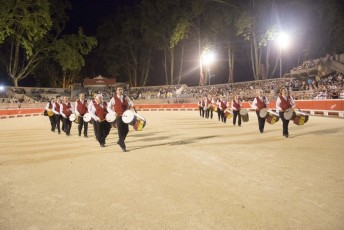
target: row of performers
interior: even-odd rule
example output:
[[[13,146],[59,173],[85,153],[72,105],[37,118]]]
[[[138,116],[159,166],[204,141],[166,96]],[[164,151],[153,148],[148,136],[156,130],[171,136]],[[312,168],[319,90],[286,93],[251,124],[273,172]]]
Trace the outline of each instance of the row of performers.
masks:
[[[83,135],[86,139],[88,136],[88,122],[85,121],[84,117],[86,114],[91,116],[90,122],[93,124],[94,132],[95,136],[101,147],[105,147],[107,137],[110,131],[112,124],[105,119],[108,113],[113,114],[115,118],[113,122],[114,127],[117,127],[118,131],[118,139],[117,143],[124,153],[126,150],[125,140],[129,130],[128,124],[123,122],[122,115],[133,107],[133,103],[127,96],[123,94],[123,88],[117,87],[115,95],[111,99],[109,103],[105,102],[101,94],[94,95],[94,99],[90,101],[86,100],[83,93],[80,94],[74,105],[69,101],[69,97],[63,97],[62,101],[60,97],[52,98],[50,102],[48,102],[45,109],[49,117],[52,133],[57,129],[58,134],[61,134],[61,129],[68,137],[70,135],[72,124],[72,116],[76,117],[76,122],[78,125],[78,135],[81,136],[83,130]],[[60,124],[62,120],[62,130]]]
[[[275,124],[281,117],[283,130],[282,133],[284,137],[289,138],[289,121],[293,120],[295,124],[302,125],[308,121],[308,114],[295,110],[296,107],[294,99],[288,94],[287,88],[282,87],[276,101],[276,112],[267,109],[269,102],[268,98],[264,96],[262,90],[257,90],[257,94],[250,107],[255,110],[258,120],[258,125],[260,133],[264,133],[265,121],[271,124]],[[199,115],[202,117],[213,119],[213,111],[217,112],[219,121],[226,123],[227,118],[233,117],[233,125],[235,126],[238,117],[238,126],[241,126],[242,120],[246,123],[249,119],[247,110],[242,107],[242,101],[240,100],[238,95],[234,95],[232,102],[227,101],[221,96],[217,99],[212,98],[210,94],[207,97],[198,101]]]

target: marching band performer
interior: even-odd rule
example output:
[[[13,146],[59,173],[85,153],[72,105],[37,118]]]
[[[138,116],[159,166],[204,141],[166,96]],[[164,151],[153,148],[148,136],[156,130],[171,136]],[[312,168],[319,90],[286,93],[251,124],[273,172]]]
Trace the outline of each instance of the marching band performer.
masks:
[[[128,124],[124,123],[122,120],[122,116],[125,111],[133,107],[134,106],[132,101],[127,96],[123,94],[123,88],[121,87],[117,87],[116,92],[116,94],[111,99],[109,103],[107,108],[108,112],[116,112],[117,114],[116,123],[118,131],[118,135],[119,139],[118,139],[117,143],[121,148],[123,152],[124,152],[128,151],[126,149],[125,140],[129,130]]]
[[[97,124],[95,120],[93,118],[91,121],[93,126],[95,138],[98,140],[98,138],[97,133],[98,135],[97,128]],[[90,102],[89,104],[88,102],[88,111],[90,112],[92,109],[93,105],[96,101],[96,98],[97,94],[95,94],[94,93],[93,98]]]
[[[204,117],[204,100],[200,99],[199,98],[198,105],[199,109],[200,117]]]
[[[236,120],[238,116],[238,125],[240,128],[241,124],[241,119],[240,110],[242,106],[241,100],[240,100],[238,95],[236,94],[234,94],[233,97],[233,99],[231,103],[231,107],[233,114],[233,123],[234,127],[236,124]]]
[[[205,98],[204,103],[205,101],[205,109],[206,109],[205,113],[205,117],[209,119],[210,115],[211,112],[211,120],[212,118],[212,110],[211,106],[212,104],[211,96],[210,94]]]
[[[262,90],[257,90],[257,97],[255,97],[251,106],[252,108],[256,110],[256,116],[257,114],[259,129],[260,133],[263,133],[264,131],[265,122],[265,118],[261,118],[259,114],[261,109],[266,108],[269,103],[269,99],[268,101],[267,97],[263,96],[263,94]]]
[[[61,122],[60,107],[61,103],[60,96],[56,96],[56,100],[54,104],[53,103],[53,107],[52,111],[54,112],[54,116],[56,127],[58,131],[58,134],[62,133],[60,131],[60,120]],[[63,127],[62,127],[63,129],[65,128]]]
[[[225,98],[222,96],[221,95],[220,99],[218,110],[220,114],[221,121],[224,123],[226,123],[226,119],[227,119],[225,115],[224,114],[225,109],[226,111],[227,105]]]
[[[75,103],[75,112],[77,116],[78,122],[78,135],[81,136],[81,132],[83,127],[84,129],[84,137],[86,138],[88,137],[87,133],[88,129],[88,123],[86,122],[84,122],[83,117],[88,111],[88,107],[87,102],[84,98],[84,94],[82,93],[79,94],[79,98]]]
[[[287,88],[283,87],[282,87],[280,91],[280,95],[277,97],[276,104],[276,109],[283,123],[283,137],[284,135],[287,139],[289,135],[288,127],[289,123],[289,120],[286,120],[284,116],[284,114],[286,111],[287,110],[295,107],[295,103],[292,97],[287,95],[289,94],[288,93]]]
[[[63,102],[60,107],[60,113],[62,117],[63,122],[63,126],[67,136],[70,136],[70,132],[72,124],[73,123],[69,120],[69,116],[73,113],[73,107],[71,103],[69,101],[69,97],[64,96],[63,98]]]
[[[106,141],[105,141],[110,131],[111,127],[110,123],[108,123],[105,119],[108,112],[107,109],[107,103],[103,101],[103,97],[100,93],[95,96],[95,101],[91,103],[94,104],[88,108],[90,108],[89,112],[90,112],[93,119],[94,119],[97,132],[97,139],[100,144],[101,147],[105,147]]]
[[[47,104],[45,108],[47,112],[48,110],[51,113],[53,113],[53,105],[55,104],[55,100],[56,99],[52,98],[51,99]],[[53,115],[49,115],[49,118],[51,126],[51,131],[54,132],[55,132],[56,122],[55,123],[54,113]]]

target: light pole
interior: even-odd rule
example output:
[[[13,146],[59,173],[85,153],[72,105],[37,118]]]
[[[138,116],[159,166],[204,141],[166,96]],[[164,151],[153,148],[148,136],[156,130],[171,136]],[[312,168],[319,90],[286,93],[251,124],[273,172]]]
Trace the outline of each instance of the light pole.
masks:
[[[211,74],[210,70],[210,66],[213,62],[215,57],[213,52],[209,51],[204,51],[202,55],[202,63],[206,65],[207,69],[209,85],[210,85],[210,79],[211,77],[210,72]]]
[[[280,79],[282,76],[282,49],[286,49],[289,45],[289,37],[286,33],[282,32],[278,35],[277,43],[278,42],[279,51],[280,67]]]

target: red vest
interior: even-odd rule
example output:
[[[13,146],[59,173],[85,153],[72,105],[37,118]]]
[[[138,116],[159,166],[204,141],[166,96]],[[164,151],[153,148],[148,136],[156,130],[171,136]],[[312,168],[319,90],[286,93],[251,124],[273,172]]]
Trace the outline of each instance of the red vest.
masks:
[[[83,102],[82,104],[79,98],[77,101],[77,109],[82,117],[85,113],[89,112],[88,111],[87,107],[86,103],[87,104],[86,100],[84,100],[84,104]]]
[[[103,109],[97,102],[93,102],[93,104],[96,110],[95,114],[99,117],[101,121],[105,120],[106,114],[108,113],[107,108],[107,103],[105,102],[103,102]]]
[[[55,102],[55,109],[59,114],[60,112],[60,104],[57,102]]]
[[[240,108],[241,108],[239,103],[235,100],[233,100],[233,107],[235,107],[239,112]]]
[[[69,101],[67,105],[64,103],[62,103],[63,108],[63,112],[68,118],[72,113],[73,112],[69,109],[71,109],[71,105]]]
[[[221,101],[220,100],[222,110],[225,110],[227,108],[226,103],[227,102]]]
[[[261,98],[257,97],[256,96],[257,104],[257,109],[255,110],[259,111],[263,108],[266,108],[267,107],[265,102],[265,100],[266,102],[265,97],[263,97],[263,101],[259,99]]]
[[[124,111],[128,110],[129,106],[127,100],[126,101],[126,96],[123,95],[123,104],[121,101],[117,96],[118,95],[114,96],[115,104],[114,109],[118,116],[123,116],[121,115],[125,112]]]
[[[282,109],[284,111],[292,107],[291,103],[290,102],[290,96],[289,98],[288,96],[286,101],[283,96],[279,96],[279,97],[281,101],[280,106]]]
[[[49,107],[47,108],[52,109],[53,106],[51,102],[49,102]]]

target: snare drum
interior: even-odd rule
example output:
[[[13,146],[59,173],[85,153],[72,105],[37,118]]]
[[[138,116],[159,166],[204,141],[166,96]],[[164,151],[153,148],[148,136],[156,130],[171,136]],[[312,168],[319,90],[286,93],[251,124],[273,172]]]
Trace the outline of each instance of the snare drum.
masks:
[[[90,113],[85,113],[83,117],[83,121],[86,122],[90,122],[92,118]]]
[[[226,109],[225,108],[224,113],[225,117],[228,119],[232,118],[233,114],[231,111],[232,110]]]
[[[267,118],[268,114],[268,112],[266,108],[262,108],[259,112],[259,116],[264,119]]]
[[[218,112],[218,107],[216,105],[212,105],[212,107],[211,107],[214,112]]]
[[[240,110],[240,114],[243,122],[248,122],[249,120],[248,110],[244,108],[241,108]]]
[[[293,119],[294,124],[299,125],[303,125],[308,121],[309,117],[310,116],[306,113],[299,111],[295,111],[295,116],[294,121]]]
[[[279,118],[279,114],[273,111],[267,111],[266,121],[270,124],[274,124],[274,123],[278,122]]]
[[[286,120],[293,120],[294,118],[294,114],[295,116],[294,111],[294,110],[290,108],[284,111],[284,115],[283,115]]]
[[[145,127],[146,121],[147,120],[138,114],[134,112],[130,110],[127,110],[123,113],[122,118],[123,122],[127,124],[134,126],[132,127],[137,131],[143,131],[141,130]]]

